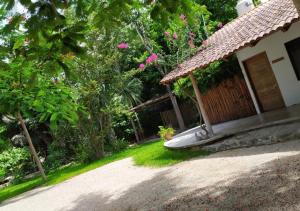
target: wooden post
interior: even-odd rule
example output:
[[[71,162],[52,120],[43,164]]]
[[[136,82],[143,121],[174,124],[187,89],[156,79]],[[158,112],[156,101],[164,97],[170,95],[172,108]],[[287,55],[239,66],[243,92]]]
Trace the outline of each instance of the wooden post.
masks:
[[[179,127],[181,131],[185,130],[186,127],[185,126],[183,118],[180,110],[178,105],[176,97],[174,95],[171,90],[170,85],[166,85],[167,89],[167,91],[171,100],[175,113],[179,126]]]
[[[21,113],[19,111],[18,113],[18,118],[21,124],[21,126],[24,132],[29,145],[29,148],[34,159],[40,172],[43,179],[44,180],[46,181],[47,179],[43,168],[39,158],[33,144],[29,133],[22,117]]]
[[[300,16],[300,0],[293,0],[295,6]]]
[[[192,82],[192,83],[196,97],[198,104],[200,108],[203,119],[208,131],[210,135],[214,135],[212,127],[207,115],[206,111],[205,111],[203,103],[201,98],[201,94],[197,84],[197,82],[195,78],[192,73],[189,75]]]

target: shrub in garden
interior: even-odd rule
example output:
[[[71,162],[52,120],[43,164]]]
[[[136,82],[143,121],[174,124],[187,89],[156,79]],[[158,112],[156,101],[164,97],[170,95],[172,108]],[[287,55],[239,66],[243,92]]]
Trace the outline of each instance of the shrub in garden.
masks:
[[[173,137],[175,133],[175,130],[173,128],[169,127],[167,127],[159,126],[159,131],[158,133],[161,139],[167,141],[167,140],[171,140]]]
[[[127,148],[128,146],[128,142],[124,139],[118,139],[116,140],[111,143],[113,153],[114,152],[119,152]]]
[[[34,168],[29,151],[25,148],[18,148],[14,147],[4,151],[0,154],[0,171],[2,175],[0,176],[4,177],[13,176],[17,179],[18,179],[27,174],[34,172]]]
[[[61,166],[66,164],[70,162],[70,158],[68,155],[67,149],[64,147],[59,146],[58,144],[54,142],[54,143],[51,144],[48,149],[48,155],[46,159],[45,166],[46,169],[49,170],[53,170],[58,168]]]

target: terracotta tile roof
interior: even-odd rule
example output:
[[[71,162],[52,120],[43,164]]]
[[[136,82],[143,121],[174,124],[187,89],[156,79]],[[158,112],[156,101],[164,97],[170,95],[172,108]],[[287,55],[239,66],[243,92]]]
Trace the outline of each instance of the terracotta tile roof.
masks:
[[[174,70],[165,76],[161,81],[161,83],[166,84],[181,77],[186,76],[198,68],[203,68],[215,61],[223,59],[244,47],[259,40],[275,31],[279,30],[283,27],[287,26],[299,19],[299,15],[292,1],[293,0],[271,0],[256,8],[227,24],[221,29],[208,38],[206,42],[206,47],[201,50],[194,56],[181,64]]]

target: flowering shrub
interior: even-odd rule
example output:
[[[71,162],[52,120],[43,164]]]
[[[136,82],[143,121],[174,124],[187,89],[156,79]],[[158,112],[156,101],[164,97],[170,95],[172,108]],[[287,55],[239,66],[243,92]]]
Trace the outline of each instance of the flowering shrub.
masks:
[[[144,69],[145,67],[145,65],[144,64],[140,64],[139,67],[140,69]]]
[[[183,14],[181,14],[179,18],[182,20],[185,25],[189,24],[188,23],[188,22],[185,15]]]
[[[186,18],[187,17],[183,14],[181,14],[180,17],[181,20],[185,20]]]
[[[178,38],[178,36],[176,32],[173,33],[173,38],[176,39]]]
[[[165,36],[170,36],[170,32],[166,31],[164,33]]]
[[[119,49],[127,49],[129,47],[127,43],[120,43],[118,46]]]
[[[150,55],[151,56],[147,58],[146,63],[149,64],[150,64],[158,59],[158,55],[154,53]]]

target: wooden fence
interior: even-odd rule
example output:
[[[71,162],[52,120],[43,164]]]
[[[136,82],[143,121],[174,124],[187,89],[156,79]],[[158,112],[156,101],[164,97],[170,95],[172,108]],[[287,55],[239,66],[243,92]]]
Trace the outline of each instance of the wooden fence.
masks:
[[[237,119],[254,115],[257,114],[245,81],[242,77],[236,76],[228,79],[222,82],[216,87],[212,88],[203,95],[203,100],[205,109],[212,124],[215,124]],[[184,103],[179,106],[184,119],[185,124],[188,125],[192,124],[198,121],[199,117],[198,112],[195,106],[190,103]],[[164,124],[178,129],[178,123],[176,119],[175,113],[173,109],[159,113]]]
[[[203,100],[205,109],[212,124],[220,123],[245,117],[255,115],[256,111],[249,92],[244,78],[239,76],[235,76],[235,77],[225,80],[216,87],[206,92],[203,96]]]

